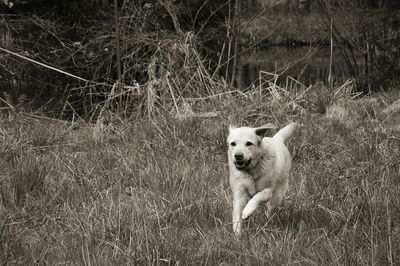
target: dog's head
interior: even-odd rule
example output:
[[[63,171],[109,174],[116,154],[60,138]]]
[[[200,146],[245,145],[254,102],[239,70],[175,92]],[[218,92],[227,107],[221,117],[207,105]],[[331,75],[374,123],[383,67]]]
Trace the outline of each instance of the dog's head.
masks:
[[[267,130],[273,128],[277,128],[273,124],[268,124],[258,128],[242,127],[237,128],[232,126],[229,127],[229,134],[227,140],[229,147],[228,155],[231,162],[235,165],[236,169],[241,170],[249,169],[253,168],[257,164],[261,157],[262,151],[262,140]]]

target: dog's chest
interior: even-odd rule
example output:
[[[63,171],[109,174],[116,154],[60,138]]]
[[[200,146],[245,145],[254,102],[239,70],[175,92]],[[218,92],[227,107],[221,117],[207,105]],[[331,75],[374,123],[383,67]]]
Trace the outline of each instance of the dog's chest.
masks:
[[[247,189],[248,194],[251,196],[252,196],[258,192],[259,192],[265,189],[265,188],[272,187],[273,185],[273,180],[269,178],[267,177],[269,176],[262,176],[258,178],[251,177],[247,178],[244,184]]]

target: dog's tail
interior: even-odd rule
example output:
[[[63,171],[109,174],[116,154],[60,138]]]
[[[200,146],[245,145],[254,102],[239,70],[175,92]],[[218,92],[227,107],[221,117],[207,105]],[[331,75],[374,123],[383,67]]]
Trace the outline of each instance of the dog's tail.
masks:
[[[277,132],[273,137],[274,139],[278,139],[284,142],[290,138],[299,126],[297,123],[290,123],[290,124],[284,127]]]

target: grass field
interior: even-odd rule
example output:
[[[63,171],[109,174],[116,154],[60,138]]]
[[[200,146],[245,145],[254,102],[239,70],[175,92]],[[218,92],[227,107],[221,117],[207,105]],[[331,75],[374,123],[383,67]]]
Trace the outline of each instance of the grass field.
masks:
[[[69,122],[52,120],[25,113],[16,114],[11,118],[3,116],[0,126],[0,171],[1,193],[0,262],[5,265],[297,265],[400,265],[400,106],[396,102],[400,93],[389,92],[354,98],[349,94],[309,91],[305,94],[288,92],[272,96],[250,91],[243,94],[222,96],[200,101],[194,112],[214,112],[214,116],[188,116],[179,118],[172,115],[161,115],[152,119],[119,120],[115,116],[106,124],[88,124],[81,121]],[[261,207],[244,225],[244,233],[240,241],[234,239],[231,226],[231,195],[228,182],[227,149],[225,140],[229,123],[257,126],[271,121],[282,127],[289,121],[297,121],[303,125],[288,145],[293,157],[293,171],[288,194],[282,206],[270,220],[266,219],[266,207]]]

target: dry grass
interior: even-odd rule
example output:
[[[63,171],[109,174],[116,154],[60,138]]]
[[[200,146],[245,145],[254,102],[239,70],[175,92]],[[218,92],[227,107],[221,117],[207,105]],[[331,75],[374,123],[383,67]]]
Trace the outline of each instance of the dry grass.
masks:
[[[399,93],[374,95],[358,99],[352,98],[351,94],[332,97],[317,108],[319,94],[314,87],[296,91],[277,90],[273,95],[269,90],[254,89],[244,93],[229,93],[201,100],[186,100],[193,112],[216,112],[219,116],[205,117],[191,116],[179,119],[166,115],[151,119],[113,120],[107,124],[90,125],[61,123],[17,114],[14,122],[3,121],[0,133],[0,151],[2,155],[13,153],[19,159],[14,164],[12,158],[0,157],[2,198],[1,211],[0,261],[6,264],[130,265],[134,264],[165,265],[266,265],[270,264],[327,265],[334,264],[387,265],[400,263],[399,167],[400,147],[399,131],[392,126],[399,121],[399,112],[385,112]],[[244,224],[244,236],[240,242],[234,240],[230,222],[231,197],[227,179],[226,148],[225,139],[228,122],[253,125],[269,122],[284,124],[289,120],[302,122],[302,128],[289,145],[294,160],[293,175],[290,190],[282,208],[268,221],[262,208]],[[24,189],[25,200],[18,204],[12,199],[13,181],[22,177],[40,184],[36,197]],[[344,120],[321,110],[328,110],[340,106],[349,112]]]

